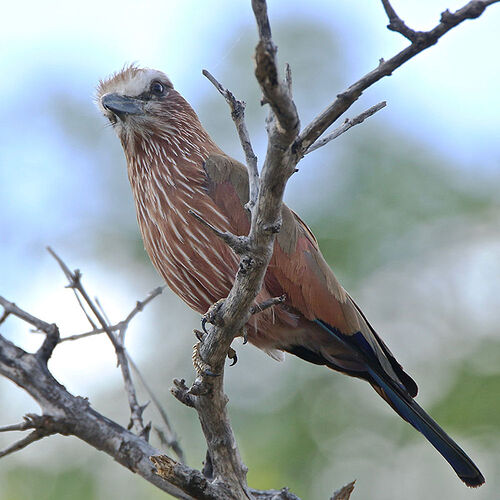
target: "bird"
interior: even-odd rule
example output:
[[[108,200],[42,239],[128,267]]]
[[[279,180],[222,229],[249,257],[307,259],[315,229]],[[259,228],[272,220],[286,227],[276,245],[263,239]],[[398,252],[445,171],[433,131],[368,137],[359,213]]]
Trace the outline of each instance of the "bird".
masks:
[[[195,311],[203,315],[212,304],[225,298],[232,287],[240,258],[209,228],[190,217],[190,212],[201,214],[204,220],[221,231],[227,231],[237,235],[247,235],[250,228],[250,215],[245,208],[249,195],[249,181],[246,167],[223,152],[203,127],[196,113],[163,72],[134,65],[127,66],[98,83],[96,98],[99,109],[112,125],[123,147],[140,230],[146,251],[155,268],[173,292]],[[470,458],[416,402],[417,384],[404,370],[353,299],[340,284],[324,258],[314,234],[296,213],[283,204],[281,229],[275,238],[274,249],[256,304],[274,297],[285,296],[284,302],[251,317],[246,329],[248,341],[278,360],[287,352],[309,362],[367,381],[398,415],[423,434],[451,466],[468,487],[477,487],[484,483],[484,477]]]

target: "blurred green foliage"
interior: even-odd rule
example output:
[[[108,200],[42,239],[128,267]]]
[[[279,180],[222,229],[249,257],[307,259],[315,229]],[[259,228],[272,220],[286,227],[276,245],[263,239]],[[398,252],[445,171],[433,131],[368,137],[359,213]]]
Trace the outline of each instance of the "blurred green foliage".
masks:
[[[95,481],[90,471],[74,468],[51,470],[44,467],[26,467],[11,468],[4,474],[1,487],[0,498],[7,500],[24,500],[28,499],[45,500],[88,500],[96,497],[97,490]]]

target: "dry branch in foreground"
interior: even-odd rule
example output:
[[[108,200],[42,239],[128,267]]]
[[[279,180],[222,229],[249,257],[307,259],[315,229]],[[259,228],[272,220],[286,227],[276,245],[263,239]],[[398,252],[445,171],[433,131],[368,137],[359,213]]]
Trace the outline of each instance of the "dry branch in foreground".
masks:
[[[253,305],[261,286],[273,249],[274,240],[281,227],[281,205],[286,184],[302,157],[325,144],[383,107],[381,103],[342,125],[324,139],[319,138],[361,96],[362,92],[382,78],[389,75],[417,54],[435,44],[442,36],[465,20],[479,17],[486,7],[500,0],[473,0],[454,13],[444,11],[436,27],[426,32],[412,30],[396,13],[388,0],[381,0],[389,19],[389,29],[399,32],[410,41],[410,45],[387,61],[381,60],[378,66],[338,95],[327,108],[302,130],[297,109],[292,96],[291,69],[280,74],[265,0],[253,0],[252,5],[259,33],[255,56],[256,65],[255,74],[263,95],[263,102],[269,105],[267,153],[259,176],[257,162],[244,121],[244,104],[207,72],[205,74],[229,103],[247,161],[249,171],[251,227],[248,235],[230,235],[210,226],[212,230],[241,255],[240,265],[232,290],[226,299],[212,308],[208,317],[212,325],[202,339],[196,356],[211,369],[200,370],[192,387],[188,388],[184,380],[175,380],[172,391],[178,400],[197,411],[208,447],[207,460],[202,472],[184,465],[182,451],[165,415],[163,419],[169,435],[167,440],[179,459],[179,463],[148,443],[149,426],[142,421],[143,406],[139,404],[129,366],[136,369],[124,346],[125,331],[130,321],[160,290],[136,306],[124,321],[111,325],[97,302],[92,301],[82,285],[80,272],[69,269],[54,253],[91,324],[92,331],[60,338],[58,327],[31,315],[3,297],[0,302],[4,310],[0,324],[13,315],[30,324],[46,335],[42,345],[35,353],[28,353],[0,335],[0,372],[30,394],[40,406],[42,415],[27,415],[24,422],[0,428],[0,432],[31,431],[27,436],[0,453],[3,457],[51,434],[72,435],[107,453],[118,462],[164,491],[183,499],[298,499],[286,489],[261,491],[249,488],[246,481],[246,468],[242,462],[226,410],[227,398],[223,391],[224,363],[233,339],[242,332],[251,315],[260,311]],[[50,373],[47,362],[60,342],[79,339],[104,332],[114,346],[122,373],[131,411],[131,432],[92,409],[87,399],[70,394]],[[333,499],[347,500],[354,488],[351,483],[334,494]],[[260,304],[262,309],[280,302],[281,298],[274,298],[267,304]],[[200,223],[207,224],[202,215],[193,213]]]

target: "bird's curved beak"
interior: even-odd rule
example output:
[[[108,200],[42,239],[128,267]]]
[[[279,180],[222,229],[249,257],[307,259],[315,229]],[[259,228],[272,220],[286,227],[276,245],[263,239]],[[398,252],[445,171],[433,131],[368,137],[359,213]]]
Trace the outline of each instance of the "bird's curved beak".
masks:
[[[101,103],[103,107],[116,115],[120,118],[122,118],[127,115],[144,115],[143,102],[132,97],[125,96],[115,93],[110,93],[105,95],[101,99]]]

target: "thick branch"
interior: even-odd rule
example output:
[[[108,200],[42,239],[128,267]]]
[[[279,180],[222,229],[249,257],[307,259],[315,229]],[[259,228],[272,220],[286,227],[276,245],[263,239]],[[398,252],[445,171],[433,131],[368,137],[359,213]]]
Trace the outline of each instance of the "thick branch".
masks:
[[[111,456],[118,462],[164,491],[178,498],[186,499],[191,498],[154,473],[149,459],[150,455],[157,455],[162,453],[150,445],[142,438],[132,433],[93,410],[85,398],[75,397],[54,379],[43,362],[34,355],[26,352],[0,336],[0,374],[8,378],[29,393],[41,407],[44,414],[36,423],[37,431],[54,434],[73,435]]]
[[[419,32],[418,37],[406,48],[387,61],[382,60],[376,68],[338,95],[336,100],[310,123],[304,129],[296,139],[293,150],[300,158],[332,123],[338,119],[360,96],[363,91],[385,76],[390,76],[392,72],[413,57],[436,43],[446,33],[459,24],[468,19],[478,18],[490,4],[496,3],[500,0],[473,0],[453,14],[448,11],[442,13],[440,23],[430,31],[424,32]]]
[[[256,48],[255,57],[256,65],[255,74],[264,95],[264,101],[270,105],[277,123],[276,126],[287,141],[291,135],[297,134],[300,126],[298,114],[295,104],[291,96],[291,81],[289,68],[288,68],[286,81],[284,83],[279,76],[276,58],[277,48],[272,39],[270,24],[267,13],[267,6],[265,0],[252,0],[252,6],[257,24],[259,33],[259,41]]]

